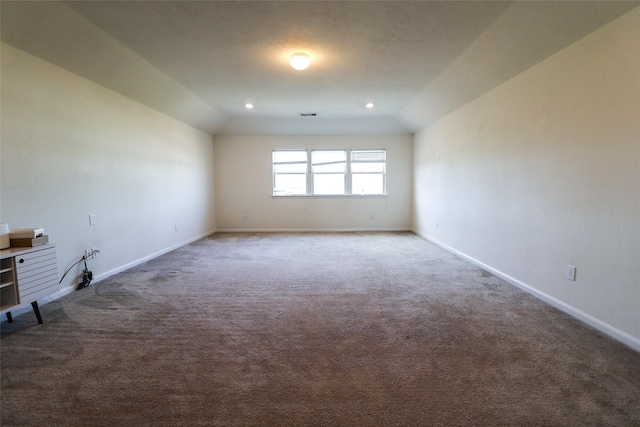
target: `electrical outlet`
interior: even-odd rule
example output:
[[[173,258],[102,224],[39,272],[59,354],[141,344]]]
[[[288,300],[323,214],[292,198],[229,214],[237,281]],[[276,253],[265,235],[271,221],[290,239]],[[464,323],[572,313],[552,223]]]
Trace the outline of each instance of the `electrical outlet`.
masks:
[[[99,252],[100,252],[98,247],[91,247],[93,248],[85,249],[85,259],[93,259],[97,257]]]
[[[247,221],[248,220],[248,216],[247,214],[243,214],[243,221]]]
[[[567,268],[566,278],[571,281],[575,281],[576,279],[576,267],[572,265],[568,265]]]

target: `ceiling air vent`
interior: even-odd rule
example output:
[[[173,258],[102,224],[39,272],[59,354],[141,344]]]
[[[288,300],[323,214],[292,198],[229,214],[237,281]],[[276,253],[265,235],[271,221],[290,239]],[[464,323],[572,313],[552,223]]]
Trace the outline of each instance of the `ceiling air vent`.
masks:
[[[317,113],[301,113],[300,115],[303,117],[316,117],[317,115]]]

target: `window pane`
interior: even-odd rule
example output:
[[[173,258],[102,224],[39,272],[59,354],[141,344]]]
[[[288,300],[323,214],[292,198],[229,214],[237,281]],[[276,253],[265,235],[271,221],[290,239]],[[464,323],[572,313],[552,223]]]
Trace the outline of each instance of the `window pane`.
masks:
[[[370,163],[358,162],[353,164],[352,162],[351,169],[353,173],[364,173],[368,172],[375,173],[384,173],[385,169],[385,163],[380,163],[374,162]]]
[[[315,195],[344,195],[345,191],[345,178],[344,174],[320,174],[318,175],[314,175],[313,180],[313,191]]]
[[[307,166],[306,162],[304,163],[294,163],[274,164],[274,173],[301,173],[306,174],[307,170]]]
[[[307,155],[307,150],[275,150],[272,152],[273,172],[273,195],[278,196],[301,195],[306,195]]]
[[[384,194],[384,174],[352,174],[352,194],[357,195],[361,195]]]
[[[326,150],[318,150],[311,153],[312,165],[316,165],[325,163],[340,162],[346,162],[346,151],[342,150],[336,150],[332,151]]]
[[[385,194],[386,155],[386,150],[353,150],[351,153],[351,170],[352,186],[351,191],[353,195],[381,195]]]
[[[279,196],[298,195],[306,195],[306,174],[275,174],[274,179],[274,186],[273,195]]]
[[[319,150],[311,152],[311,158],[313,177],[313,195],[345,195],[345,189],[346,161],[347,157],[346,150]]]
[[[378,162],[386,162],[386,150],[352,150],[351,153],[351,162],[365,162],[369,161]]]
[[[273,163],[292,162],[302,162],[307,163],[307,154],[306,150],[279,150],[277,151],[273,151]]]
[[[327,163],[320,165],[313,165],[313,173],[345,173],[346,169],[346,161],[341,163]]]

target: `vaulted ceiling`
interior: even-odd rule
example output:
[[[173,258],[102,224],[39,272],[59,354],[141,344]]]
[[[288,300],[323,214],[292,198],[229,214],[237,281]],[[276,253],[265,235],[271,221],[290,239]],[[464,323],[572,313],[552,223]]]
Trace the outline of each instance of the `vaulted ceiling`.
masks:
[[[211,134],[336,134],[407,133],[417,131],[495,87],[640,4],[627,1],[492,2],[488,1],[95,1],[75,2],[1,1],[1,40]],[[289,55],[297,50],[309,53],[313,64],[306,71],[294,71],[288,64]],[[301,117],[300,113],[318,113],[315,118]],[[376,105],[371,110],[364,107],[369,101]],[[245,109],[246,102],[255,104],[252,110]]]

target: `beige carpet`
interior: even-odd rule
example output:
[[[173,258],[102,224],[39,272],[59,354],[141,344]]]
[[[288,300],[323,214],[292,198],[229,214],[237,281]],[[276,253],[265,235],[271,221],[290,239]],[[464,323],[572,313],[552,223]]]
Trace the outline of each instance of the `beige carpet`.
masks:
[[[640,426],[640,355],[482,270],[409,233],[322,234],[219,234],[178,250],[41,307],[45,325],[38,325],[32,312],[15,317],[14,324],[1,324],[1,421],[3,426],[312,426]]]

